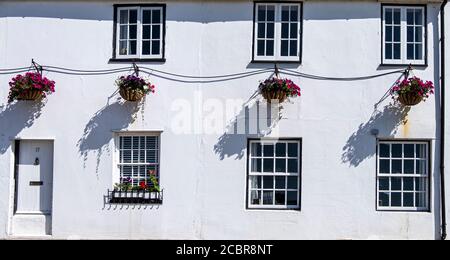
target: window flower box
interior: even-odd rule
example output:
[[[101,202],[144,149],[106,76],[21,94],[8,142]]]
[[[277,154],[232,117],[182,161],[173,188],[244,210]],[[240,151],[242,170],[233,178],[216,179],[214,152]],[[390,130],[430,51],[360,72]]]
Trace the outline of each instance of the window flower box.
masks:
[[[145,79],[138,76],[132,75],[128,76],[121,76],[118,80],[117,78],[116,84],[119,88],[119,93],[124,100],[132,102],[137,102],[143,99],[144,96],[150,93],[155,93],[155,86]]]
[[[119,190],[111,190],[113,191],[108,190],[108,194],[107,199],[109,204],[162,204],[163,198],[163,191],[138,190],[125,191]]]
[[[292,97],[296,97],[301,96],[301,88],[292,81],[288,79],[270,78],[261,83],[259,87],[260,92],[262,96],[266,99],[269,104],[272,100],[276,100],[280,103],[284,102],[287,98]]]
[[[24,75],[18,75],[9,82],[10,90],[8,98],[8,102],[12,102],[16,100],[23,101],[32,101],[39,100],[46,97],[48,95],[55,92],[55,82],[50,80],[39,73],[35,72],[29,72]]]
[[[393,88],[391,90],[391,96],[405,106],[414,106],[425,100],[432,94],[434,94],[434,86],[432,82],[428,81],[424,82],[424,81],[417,77],[411,77],[413,78],[405,79],[402,81],[397,81]]]

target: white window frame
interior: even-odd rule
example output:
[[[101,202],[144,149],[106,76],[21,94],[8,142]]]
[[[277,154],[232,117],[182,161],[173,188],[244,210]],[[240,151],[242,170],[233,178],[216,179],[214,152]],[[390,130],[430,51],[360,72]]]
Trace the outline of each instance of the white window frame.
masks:
[[[408,211],[427,212],[430,208],[430,185],[431,181],[430,168],[430,143],[425,141],[387,141],[379,140],[377,144],[377,178],[376,182],[377,186],[376,188],[377,194],[376,193],[377,203],[377,210],[382,211]],[[404,193],[414,193],[414,205],[416,202],[416,194],[421,193],[425,194],[425,200],[426,206],[424,207],[384,206],[380,206],[380,192],[401,193],[401,202],[403,205],[403,197]],[[414,160],[414,174],[409,174],[399,173],[395,174],[391,173],[380,173],[380,159],[388,159],[392,162],[392,159],[402,161],[402,171],[403,173],[404,160]],[[410,144],[414,145],[414,158],[405,158],[404,151],[404,147],[402,147],[402,158],[396,158],[392,157],[392,144],[402,144],[400,145]],[[414,191],[404,191],[403,182],[404,178],[423,178],[426,180],[425,185],[425,191],[416,191],[416,184],[414,179]],[[402,188],[400,191],[393,191],[391,186],[389,187],[389,191],[385,190],[380,190],[380,178],[401,178]],[[390,144],[390,157],[380,157],[380,146],[383,144]],[[416,145],[420,144],[426,147],[425,151],[426,157],[425,159],[416,157]],[[425,166],[426,174],[416,174],[416,163],[418,160],[425,161]],[[390,171],[392,171],[392,165],[390,165]]]
[[[118,59],[164,59],[164,37],[165,15],[163,6],[128,6],[126,7],[117,7],[116,34],[115,45],[116,43],[115,58]],[[143,29],[143,12],[146,10],[159,10],[160,12],[160,42],[159,55],[155,55],[151,54],[152,51],[150,46],[150,55],[142,55]],[[136,55],[120,55],[120,13],[124,10],[137,10],[137,38]],[[128,36],[129,38],[130,31],[128,27]],[[152,33],[150,33],[150,37],[152,37]]]
[[[264,2],[260,3],[255,3],[254,20],[253,51],[253,61],[263,61],[296,62],[300,62],[302,34],[302,3],[291,3]],[[275,18],[274,41],[274,55],[272,56],[258,55],[258,22],[259,24],[258,10],[260,6],[275,6]],[[282,28],[281,13],[282,15],[281,9],[286,6],[294,6],[298,7],[298,24],[297,55],[295,56],[281,56],[281,45],[282,33],[281,26]]]
[[[426,37],[427,31],[426,16],[426,7],[417,5],[383,5],[382,12],[382,28],[383,34],[382,45],[382,60],[383,64],[402,65],[426,65],[427,47]],[[420,60],[412,60],[407,58],[407,18],[407,10],[411,10],[410,9],[422,11],[422,50],[423,58]],[[386,9],[399,9],[401,13],[400,23],[401,25],[400,41],[401,45],[401,53],[400,59],[394,59],[394,53],[392,53],[392,59],[386,59],[386,46],[385,48],[386,40]]]
[[[270,140],[264,139],[258,140],[249,140],[248,153],[248,169],[247,180],[248,186],[246,191],[247,195],[247,209],[261,209],[300,210],[301,204],[301,172],[302,144],[301,140],[295,139],[278,139]],[[295,190],[297,193],[297,205],[287,205],[287,192],[285,198],[285,205],[267,205],[263,204],[263,179],[261,182],[261,188],[256,190],[261,190],[261,203],[258,205],[252,204],[251,191],[256,189],[252,188],[251,180],[251,176],[261,176],[261,180],[265,176],[278,177],[276,176],[286,177],[293,176],[297,177],[297,189]],[[252,156],[251,150],[252,148],[252,144],[273,144],[274,146],[278,143],[287,143],[285,144],[293,143],[297,144],[297,157],[289,157],[287,152],[288,146],[286,146],[286,157],[276,157],[276,147],[274,147],[274,173],[269,173],[263,171],[263,161],[262,164],[262,172],[252,172],[252,159],[256,159],[263,158],[263,150],[261,156]],[[286,173],[282,173],[276,172],[276,158],[281,159],[286,159],[286,164],[288,163],[288,159],[298,159],[297,167],[298,167],[297,173],[288,173],[288,165],[286,165]],[[276,189],[274,182],[273,189],[265,189],[274,191],[273,200],[275,203],[275,191],[294,191],[294,189],[288,189],[286,179],[285,188],[283,189]]]
[[[155,165],[157,170],[157,174],[160,184],[161,182],[161,136],[162,132],[131,132],[126,131],[122,132],[118,132],[114,134],[114,148],[113,165],[113,169],[114,169],[112,178],[113,182],[112,181],[113,188],[116,183],[121,183],[121,174],[120,167],[123,165],[137,166],[148,165]],[[149,137],[157,137],[158,141],[157,163],[120,163],[120,154],[121,146],[120,141],[121,137],[144,137],[142,136]]]

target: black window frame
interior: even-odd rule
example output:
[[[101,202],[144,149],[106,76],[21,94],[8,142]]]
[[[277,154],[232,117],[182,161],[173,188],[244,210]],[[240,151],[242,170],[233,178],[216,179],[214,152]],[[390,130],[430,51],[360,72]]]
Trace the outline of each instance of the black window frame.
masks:
[[[380,55],[381,59],[380,66],[393,67],[403,67],[411,65],[413,67],[428,67],[428,4],[413,4],[403,3],[405,4],[399,3],[382,3],[380,9],[380,14],[381,40],[380,38],[381,46],[381,53]],[[410,64],[400,63],[396,64],[384,63],[384,41],[385,29],[383,24],[384,18],[384,7],[390,7],[388,6],[397,7],[420,7],[424,8],[424,31],[425,35],[424,40],[425,47],[424,56],[424,64]]]
[[[302,200],[303,185],[302,187],[303,179],[303,139],[301,138],[291,137],[293,138],[247,138],[247,147],[246,170],[246,194],[245,198],[246,200],[245,205],[245,209],[251,211],[256,211],[260,210],[267,211],[285,211],[302,212]],[[299,173],[298,178],[299,176],[298,199],[299,204],[298,208],[284,208],[262,207],[250,207],[249,202],[249,183],[250,173],[251,141],[278,141],[293,141],[298,142],[300,146],[299,148],[300,152],[299,157]]]
[[[253,1],[253,24],[252,47],[252,58],[251,63],[272,64],[302,64],[303,46],[303,41],[304,29],[303,31],[304,6],[303,1],[277,1],[272,0],[268,1]],[[300,8],[300,24],[299,28],[301,32],[299,39],[299,55],[298,60],[259,60],[255,59],[256,49],[255,41],[256,33],[256,27],[257,5],[259,4],[299,4]]]
[[[125,63],[134,62],[166,62],[166,24],[167,4],[162,4],[156,3],[154,4],[114,4],[113,7],[114,11],[113,16],[113,23],[114,21],[113,30],[113,47],[112,58],[108,61],[113,62],[127,62]],[[118,9],[125,7],[158,7],[162,8],[162,58],[117,58],[117,31],[118,13]]]

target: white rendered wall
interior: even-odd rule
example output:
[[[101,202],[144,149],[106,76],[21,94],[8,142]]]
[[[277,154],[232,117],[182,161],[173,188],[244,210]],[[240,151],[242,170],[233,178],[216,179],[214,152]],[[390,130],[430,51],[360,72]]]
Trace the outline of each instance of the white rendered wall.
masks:
[[[433,239],[438,237],[439,192],[438,187],[439,163],[435,156],[438,152],[437,104],[434,97],[410,110],[405,124],[385,108],[391,100],[380,100],[399,75],[393,75],[371,80],[352,82],[319,81],[290,77],[302,87],[303,96],[284,106],[283,119],[278,122],[280,136],[302,138],[302,211],[246,211],[246,154],[247,136],[225,136],[227,123],[218,134],[174,134],[171,127],[172,119],[180,114],[172,109],[172,101],[181,98],[197,104],[199,92],[204,100],[242,99],[242,104],[249,99],[268,74],[228,82],[205,84],[187,84],[153,77],[152,81],[157,85],[157,93],[147,98],[144,110],[137,113],[134,121],[130,117],[132,106],[116,103],[117,95],[108,102],[108,98],[115,90],[114,81],[118,75],[88,76],[75,76],[45,73],[57,83],[57,93],[49,97],[38,118],[29,121],[25,105],[6,106],[9,76],[0,76],[0,173],[0,238],[8,236],[12,187],[11,138],[55,138],[53,236],[57,238],[105,238],[222,239],[403,239]],[[107,64],[112,55],[113,7],[110,2],[30,3],[16,3],[1,1],[0,6],[0,68],[18,67],[29,64],[32,57],[42,64],[87,69],[121,68],[129,64]],[[274,65],[251,63],[252,53],[253,5],[252,1],[192,2],[169,1],[167,5],[166,62],[142,65],[165,71],[191,75],[214,75],[249,71]],[[380,67],[381,49],[380,2],[304,2],[303,64],[285,67],[312,74],[337,77],[364,76],[396,70],[404,67]],[[370,134],[371,129],[380,129],[379,138],[416,138],[432,140],[432,184],[431,213],[376,212],[376,138]],[[145,209],[107,208],[102,204],[107,188],[112,188],[114,144],[112,131],[120,129],[137,130],[163,130],[161,157],[161,184],[165,190],[163,206]],[[428,6],[428,67],[413,71],[416,75],[435,82],[439,86],[438,3]],[[207,118],[208,112],[201,115],[193,108],[193,115]],[[238,122],[244,113],[237,112]]]

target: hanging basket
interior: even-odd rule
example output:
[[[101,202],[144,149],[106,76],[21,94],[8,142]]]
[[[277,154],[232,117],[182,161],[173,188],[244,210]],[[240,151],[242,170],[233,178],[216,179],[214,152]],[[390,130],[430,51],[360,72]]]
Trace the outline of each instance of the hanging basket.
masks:
[[[423,98],[422,96],[421,96],[416,93],[408,92],[410,93],[403,93],[399,94],[398,98],[399,102],[405,106],[414,106],[422,102]]]
[[[42,98],[43,96],[43,94],[41,90],[32,89],[30,90],[24,91],[20,93],[17,99],[21,101],[34,101]]]
[[[119,91],[121,97],[127,101],[134,102],[140,101],[144,97],[144,93],[143,92],[129,89],[122,89],[122,87]]]
[[[280,104],[281,103],[282,103],[287,99],[287,95],[286,92],[282,91],[261,91],[262,96],[265,98],[268,103],[271,103],[273,99],[274,100],[278,100]]]

